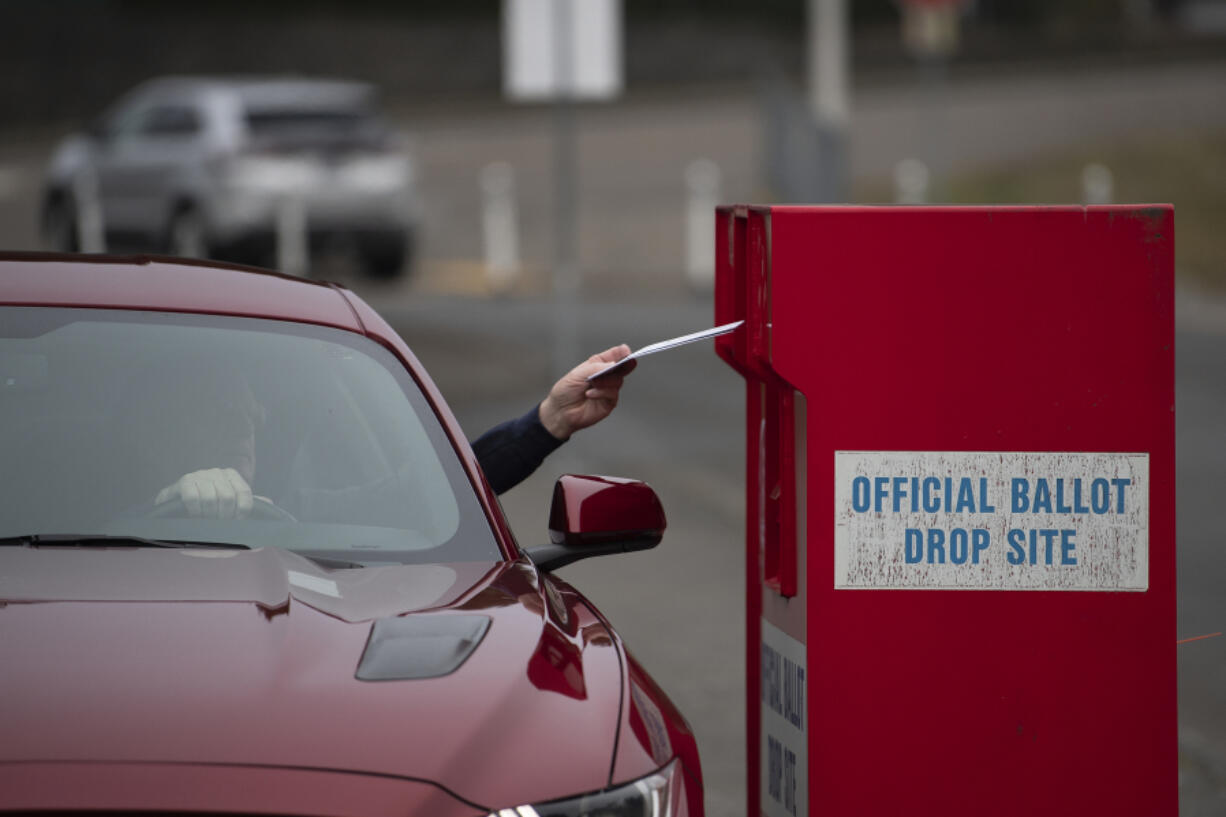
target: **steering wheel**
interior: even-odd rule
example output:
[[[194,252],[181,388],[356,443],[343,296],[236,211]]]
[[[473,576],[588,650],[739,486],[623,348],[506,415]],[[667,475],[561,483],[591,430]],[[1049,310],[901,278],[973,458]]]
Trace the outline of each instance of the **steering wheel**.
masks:
[[[252,496],[252,509],[243,519],[262,521],[279,521],[297,523],[297,519],[291,514],[267,499],[259,496]],[[181,498],[176,498],[154,506],[144,517],[151,519],[182,518],[189,517],[186,506]]]

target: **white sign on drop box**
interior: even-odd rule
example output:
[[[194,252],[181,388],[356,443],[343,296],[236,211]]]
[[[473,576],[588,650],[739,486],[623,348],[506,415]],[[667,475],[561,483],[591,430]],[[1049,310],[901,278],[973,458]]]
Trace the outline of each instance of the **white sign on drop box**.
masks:
[[[835,452],[835,587],[839,589],[949,589],[1111,591],[1144,591],[1148,589],[1149,457],[1144,453],[1024,452],[839,452]]]
[[[759,765],[762,813],[768,817],[808,817],[808,688],[806,646],[762,618],[760,669],[761,688]]]

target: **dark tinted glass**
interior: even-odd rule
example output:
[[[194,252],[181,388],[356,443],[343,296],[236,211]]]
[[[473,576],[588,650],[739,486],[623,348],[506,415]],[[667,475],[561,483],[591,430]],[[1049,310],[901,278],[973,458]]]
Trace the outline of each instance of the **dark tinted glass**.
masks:
[[[387,138],[386,128],[373,113],[364,108],[296,108],[249,109],[245,116],[248,131],[254,144],[260,147],[380,147]]]
[[[187,106],[173,105],[166,105],[151,108],[140,127],[140,133],[149,136],[188,136],[198,133],[201,129],[202,124],[199,112],[195,109]]]

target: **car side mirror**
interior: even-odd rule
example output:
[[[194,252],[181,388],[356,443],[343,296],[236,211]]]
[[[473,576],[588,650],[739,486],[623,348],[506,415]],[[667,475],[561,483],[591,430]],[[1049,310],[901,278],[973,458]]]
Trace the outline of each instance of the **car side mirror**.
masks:
[[[666,524],[664,511],[654,490],[644,482],[613,477],[562,475],[555,484],[549,522],[551,544],[528,549],[528,555],[540,570],[553,570],[583,558],[650,549],[661,541]]]

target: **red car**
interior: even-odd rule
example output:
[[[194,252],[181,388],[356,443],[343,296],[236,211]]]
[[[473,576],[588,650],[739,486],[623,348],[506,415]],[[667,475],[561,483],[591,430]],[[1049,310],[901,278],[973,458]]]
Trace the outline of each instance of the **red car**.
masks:
[[[589,601],[549,571],[578,558],[652,547],[666,524],[655,493],[641,482],[569,475],[557,481],[550,515],[551,545],[524,549],[517,544],[459,426],[409,348],[366,303],[342,287],[232,266],[141,257],[10,255],[0,259],[0,462],[0,812],[178,812],[356,817],[460,816],[549,817],[703,815],[701,770],[688,724]],[[182,500],[155,502],[159,487],[223,453],[240,458],[255,494],[250,511],[227,518],[192,516]]]

